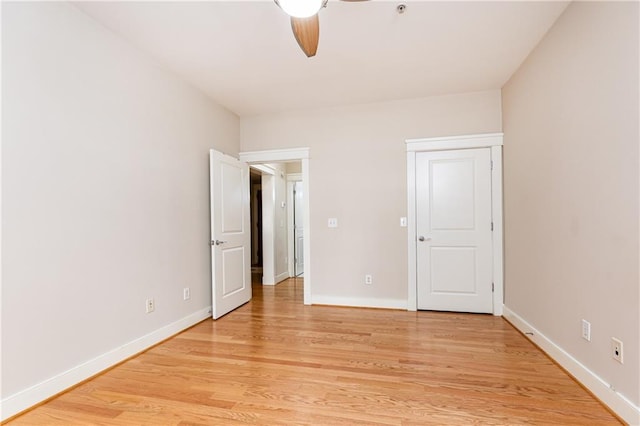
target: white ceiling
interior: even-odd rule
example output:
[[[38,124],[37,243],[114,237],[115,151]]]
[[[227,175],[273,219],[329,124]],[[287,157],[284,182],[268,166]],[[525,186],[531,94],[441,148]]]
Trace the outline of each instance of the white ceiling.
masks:
[[[288,17],[271,1],[237,1],[155,2],[77,2],[76,6],[153,57],[160,63],[241,117],[300,108],[321,107],[421,97],[501,88],[564,10],[568,2],[539,2],[521,1],[485,2],[373,1],[353,3],[332,0],[320,13],[320,41],[317,56],[308,59],[298,47],[292,34]],[[395,11],[399,3],[407,4],[406,12],[400,15]]]

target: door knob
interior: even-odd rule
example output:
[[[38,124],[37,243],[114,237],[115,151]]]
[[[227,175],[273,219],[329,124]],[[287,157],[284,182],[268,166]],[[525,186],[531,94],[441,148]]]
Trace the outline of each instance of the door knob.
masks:
[[[222,244],[226,243],[226,241],[216,240],[212,240],[211,243],[212,246],[215,245],[217,246]]]
[[[419,236],[418,239],[420,242],[429,241],[431,240],[431,237],[426,237],[426,238],[423,236]]]

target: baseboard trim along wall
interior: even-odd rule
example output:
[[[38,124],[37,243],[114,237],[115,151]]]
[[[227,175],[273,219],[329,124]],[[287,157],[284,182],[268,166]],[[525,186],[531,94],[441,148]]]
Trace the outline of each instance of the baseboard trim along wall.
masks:
[[[288,270],[284,272],[283,272],[280,274],[276,275],[275,280],[275,282],[276,284],[281,282],[289,278],[290,277],[289,274]]]
[[[8,397],[0,401],[0,416],[3,421],[42,402],[62,392],[147,349],[186,329],[211,316],[211,307],[207,307],[139,338],[74,367],[62,373]]]
[[[407,299],[389,299],[367,298],[357,298],[339,297],[316,295],[312,295],[311,305],[329,305],[355,307],[393,309],[398,309],[407,310]]]
[[[290,278],[289,272],[287,271],[275,276],[273,279],[273,281],[269,279],[269,277],[264,278],[266,277],[263,276],[263,280],[262,284],[265,285],[276,285],[281,282],[289,278]]]
[[[521,317],[506,306],[504,306],[503,316],[516,328],[520,331],[530,340],[543,350],[549,356],[572,375],[576,379],[614,412],[630,425],[640,425],[640,407],[637,406],[623,395],[612,389],[610,385],[543,334]]]

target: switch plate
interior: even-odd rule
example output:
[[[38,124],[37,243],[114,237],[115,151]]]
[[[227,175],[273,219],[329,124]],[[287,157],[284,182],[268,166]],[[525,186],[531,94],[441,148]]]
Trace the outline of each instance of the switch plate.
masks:
[[[591,324],[587,321],[583,319],[582,322],[582,338],[588,341],[591,341]]]
[[[405,217],[401,217],[400,220],[400,226],[403,227],[407,227],[407,218]]]
[[[337,218],[329,218],[328,221],[328,227],[331,228],[337,228],[338,226],[338,222]]]
[[[146,307],[145,309],[146,313],[150,313],[154,311],[155,309],[155,303],[153,298],[150,298],[146,300]]]
[[[369,274],[365,275],[365,284],[370,285],[372,284],[372,275],[367,275]]]
[[[185,300],[185,301],[190,299],[190,287],[189,289],[188,287],[183,289],[183,300]]]

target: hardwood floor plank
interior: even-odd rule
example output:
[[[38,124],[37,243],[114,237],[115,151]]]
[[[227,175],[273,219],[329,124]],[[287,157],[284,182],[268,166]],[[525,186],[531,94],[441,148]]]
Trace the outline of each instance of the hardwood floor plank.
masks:
[[[432,312],[419,312],[302,305],[302,280],[292,279],[276,286],[254,286],[254,300],[217,321],[207,320],[165,342],[13,420],[10,425],[177,425],[181,426],[254,424],[259,425],[458,425],[482,424],[511,425],[599,425],[620,424],[619,420],[502,318],[485,315]]]

